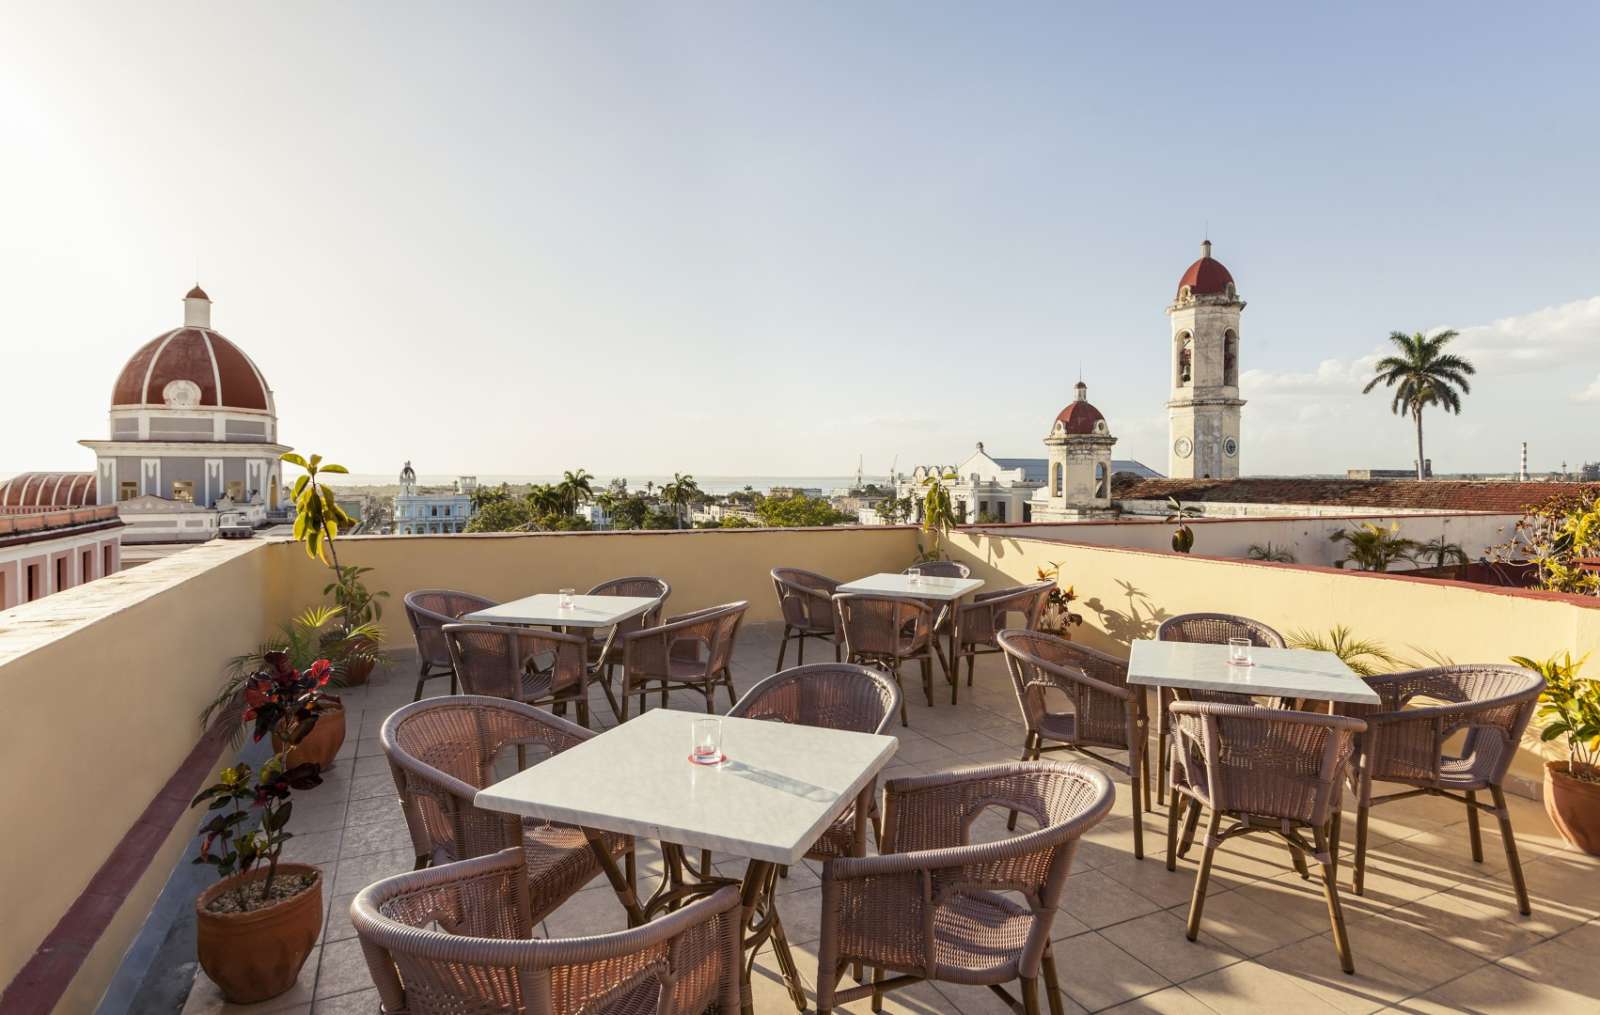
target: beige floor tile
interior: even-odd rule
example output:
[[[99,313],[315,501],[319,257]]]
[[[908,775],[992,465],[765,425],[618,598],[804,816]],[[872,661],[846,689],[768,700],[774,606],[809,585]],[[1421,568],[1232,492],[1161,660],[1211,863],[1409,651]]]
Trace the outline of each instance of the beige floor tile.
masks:
[[[1594,994],[1563,984],[1552,984],[1528,979],[1500,966],[1491,964],[1402,1004],[1402,1010],[1427,1013],[1450,1011],[1496,1015],[1511,1015],[1515,1013],[1536,1013],[1546,1015],[1594,1015],[1597,1001]]]
[[[1171,987],[1164,990],[1154,992],[1105,1010],[1109,1015],[1215,1015],[1215,1013],[1180,987]]]
[[[369,968],[366,963],[359,939],[352,937],[343,940],[330,942],[323,947],[320,967],[316,985],[316,999],[336,996],[370,988],[372,984]]]
[[[1389,911],[1392,918],[1488,960],[1492,960],[1527,949],[1555,932],[1537,913],[1532,917],[1521,917],[1515,910],[1500,906],[1488,906],[1469,898],[1466,892],[1458,888],[1421,899]]]
[[[1065,994],[1086,1010],[1093,1011],[1112,1006],[1169,986],[1170,981],[1099,933],[1087,933],[1058,942],[1054,946],[1060,986]]]
[[[1566,932],[1521,952],[1499,959],[1499,965],[1520,975],[1545,983],[1555,983],[1597,999],[1596,1004],[1600,1009],[1600,923],[1590,923]]]
[[[1063,899],[1059,909],[1091,929],[1097,929],[1137,918],[1155,912],[1162,907],[1099,871],[1090,870],[1070,875],[1066,880]]]
[[[383,852],[345,859],[340,862],[334,875],[331,891],[335,896],[355,893],[382,878],[412,870],[417,860],[409,846]]]
[[[973,986],[940,982],[933,985],[936,991],[959,1015],[1012,1015],[1015,1011],[988,986]],[[1061,997],[1064,1015],[1078,1015],[1086,1010],[1063,991]],[[1021,987],[1017,982],[1002,985],[1011,997],[1021,999]],[[1048,1011],[1048,1001],[1042,979],[1039,985],[1041,1010]]]
[[[626,912],[614,891],[608,885],[583,889],[570,897],[544,921],[544,933],[551,937],[578,936],[627,929]]]
[[[1300,985],[1294,977],[1254,962],[1239,962],[1185,983],[1183,989],[1210,1009],[1228,1015],[1282,1015],[1287,1012],[1296,1015],[1325,1015],[1340,1011]]]
[[[312,1007],[312,1015],[379,1015],[381,1003],[376,988],[369,988],[351,993],[317,1000]]]
[[[1131,859],[1131,850],[1121,861],[1101,867],[1101,872],[1163,908],[1180,906],[1187,907],[1192,895],[1197,866],[1192,863],[1180,863],[1175,871],[1167,871],[1164,862],[1164,847],[1152,853],[1150,840],[1146,839],[1146,859],[1140,860]],[[1228,872],[1213,870],[1208,886],[1208,895],[1216,895],[1239,887],[1247,882],[1236,879]]]
[[[1241,960],[1243,956],[1203,931],[1195,942],[1190,942],[1185,936],[1185,917],[1177,912],[1162,911],[1103,929],[1100,934],[1173,983],[1179,983]]]
[[[1202,914],[1201,930],[1228,947],[1246,956],[1261,955],[1313,935],[1316,931],[1299,917],[1284,911],[1287,905],[1272,897],[1252,897],[1243,888],[1213,896],[1208,895]]]

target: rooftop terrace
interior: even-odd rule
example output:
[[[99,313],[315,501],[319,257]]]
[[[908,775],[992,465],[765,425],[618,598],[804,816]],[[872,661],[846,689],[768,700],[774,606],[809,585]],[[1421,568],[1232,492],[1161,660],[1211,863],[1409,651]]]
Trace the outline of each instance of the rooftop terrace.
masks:
[[[7,786],[11,860],[0,877],[10,926],[1,953],[8,1011],[129,1011],[182,949],[161,951],[176,890],[164,886],[193,842],[188,797],[230,755],[216,737],[201,737],[194,717],[216,688],[221,664],[320,594],[324,574],[291,543],[255,541],[205,546],[0,615],[0,684],[16,703],[0,720],[9,771],[31,773]],[[1220,851],[1199,943],[1184,940],[1183,918],[1194,882],[1194,853],[1169,874],[1162,862],[1165,812],[1145,815],[1146,859],[1132,858],[1130,794],[1120,773],[1115,808],[1079,847],[1054,931],[1065,1010],[1176,1011],[1585,1011],[1600,992],[1600,863],[1563,845],[1537,801],[1538,758],[1529,752],[1514,766],[1511,808],[1534,913],[1518,916],[1498,836],[1486,826],[1483,863],[1471,862],[1463,808],[1443,800],[1410,800],[1373,811],[1367,894],[1343,896],[1357,974],[1340,973],[1319,888],[1296,875],[1283,849],[1265,841],[1229,840]],[[344,691],[349,735],[336,767],[298,805],[291,852],[324,868],[328,913],[322,937],[295,990],[249,1011],[376,1011],[376,996],[346,913],[352,893],[378,878],[410,868],[414,859],[376,734],[385,716],[411,698],[415,660],[397,600],[412,587],[457,586],[502,599],[643,572],[673,582],[672,611],[746,598],[752,606],[733,658],[739,692],[774,670],[777,614],[766,570],[781,563],[845,577],[903,568],[916,552],[911,528],[482,536],[353,538],[339,543],[345,560],[369,566],[396,603],[385,617],[389,663],[368,686]],[[955,533],[948,551],[995,586],[1031,580],[1039,566],[1058,561],[1087,622],[1076,637],[1122,656],[1165,615],[1222,608],[1289,630],[1344,625],[1402,650],[1438,652],[1463,661],[1600,650],[1600,603],[1573,597],[1310,567],[1265,565],[1039,539],[1009,531]],[[1018,757],[1023,737],[1015,695],[998,657],[980,657],[973,691],[928,707],[907,680],[909,715],[888,778]],[[815,988],[820,891],[817,866],[807,862],[780,884],[779,907],[808,992]],[[600,880],[564,905],[544,926],[551,935],[622,929],[623,910]],[[986,989],[924,984],[887,995],[888,1011],[977,1013],[1001,1010]],[[756,1011],[793,1011],[766,951],[757,960]],[[187,1012],[230,1011],[202,974],[187,997]],[[590,713],[600,727],[616,721],[596,690]],[[673,707],[703,708],[692,694],[674,696]]]

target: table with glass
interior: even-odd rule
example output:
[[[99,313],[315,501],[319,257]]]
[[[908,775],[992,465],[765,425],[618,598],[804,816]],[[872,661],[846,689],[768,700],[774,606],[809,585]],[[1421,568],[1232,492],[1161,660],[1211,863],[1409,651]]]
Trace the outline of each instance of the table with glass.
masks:
[[[569,634],[609,629],[598,657],[603,661],[611,650],[616,637],[617,624],[646,613],[658,605],[661,600],[652,597],[550,594],[546,593],[529,596],[464,615],[461,622],[513,626],[548,627]],[[602,680],[600,684],[615,715],[620,715],[619,704],[609,684]],[[564,705],[557,708],[558,714],[564,711]]]
[[[804,991],[776,909],[774,890],[779,868],[798,864],[819,836],[854,802],[855,842],[864,854],[869,793],[899,744],[894,737],[740,718],[718,718],[722,761],[712,766],[692,762],[695,723],[708,721],[703,713],[656,708],[476,793],[476,807],[579,826],[634,926],[732,882],[686,860],[685,849],[720,852],[748,860],[742,880],[745,1012],[751,1012],[749,977],[757,950],[770,940],[787,988],[798,1009],[805,1010]],[[649,899],[641,901],[603,844],[603,831],[661,842],[664,864],[662,883]]]
[[[951,703],[956,704],[959,681],[956,674],[957,632],[960,600],[984,586],[982,579],[933,576],[918,576],[896,573],[878,573],[839,585],[836,593],[863,594],[920,600],[943,605],[950,615],[947,627],[948,653],[938,650],[937,615],[931,636],[942,667],[951,685]]]
[[[1334,653],[1310,650],[1241,646],[1250,663],[1244,666],[1230,661],[1231,646],[1222,644],[1136,640],[1132,643],[1128,666],[1128,684],[1171,688],[1178,692],[1195,691],[1249,696],[1380,705],[1380,697]]]

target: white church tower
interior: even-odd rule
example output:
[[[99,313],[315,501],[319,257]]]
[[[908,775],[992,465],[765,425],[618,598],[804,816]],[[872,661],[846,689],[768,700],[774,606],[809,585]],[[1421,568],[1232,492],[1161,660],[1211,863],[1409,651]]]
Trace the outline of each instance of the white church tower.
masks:
[[[1172,393],[1169,402],[1169,457],[1167,473],[1170,478],[1237,478],[1240,473],[1240,408],[1246,403],[1238,397],[1240,315],[1246,304],[1238,297],[1233,277],[1221,263],[1212,258],[1209,239],[1201,244],[1201,256],[1181,276],[1175,301],[1167,308],[1172,334],[1171,373]]]

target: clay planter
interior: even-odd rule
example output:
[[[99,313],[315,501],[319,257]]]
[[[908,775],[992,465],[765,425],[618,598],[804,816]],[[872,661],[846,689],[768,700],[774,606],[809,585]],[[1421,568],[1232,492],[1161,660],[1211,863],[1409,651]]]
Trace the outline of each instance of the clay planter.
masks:
[[[363,639],[358,643],[352,641],[352,645],[369,654],[365,656],[348,659],[343,666],[342,681],[345,686],[361,686],[366,684],[377,662],[375,654],[376,648],[372,643]]]
[[[322,929],[322,876],[319,869],[307,864],[279,863],[277,876],[315,874],[312,884],[299,893],[272,906],[246,913],[215,913],[207,911],[209,901],[233,889],[241,881],[256,881],[266,877],[266,867],[224,879],[207,889],[197,898],[197,953],[200,964],[229,1002],[240,1004],[260,1002],[279,995],[292,988]]]
[[[335,757],[345,741],[346,733],[345,714],[342,707],[335,710],[321,713],[311,731],[299,744],[290,749],[284,762],[289,767],[308,762],[317,763],[324,772],[333,767]],[[275,753],[282,753],[284,744],[275,731],[272,736],[272,744]]]
[[[1588,782],[1574,778],[1569,773],[1569,762],[1563,761],[1546,762],[1543,790],[1544,801],[1547,814],[1565,839],[1571,844],[1591,855],[1600,856],[1600,782]]]

